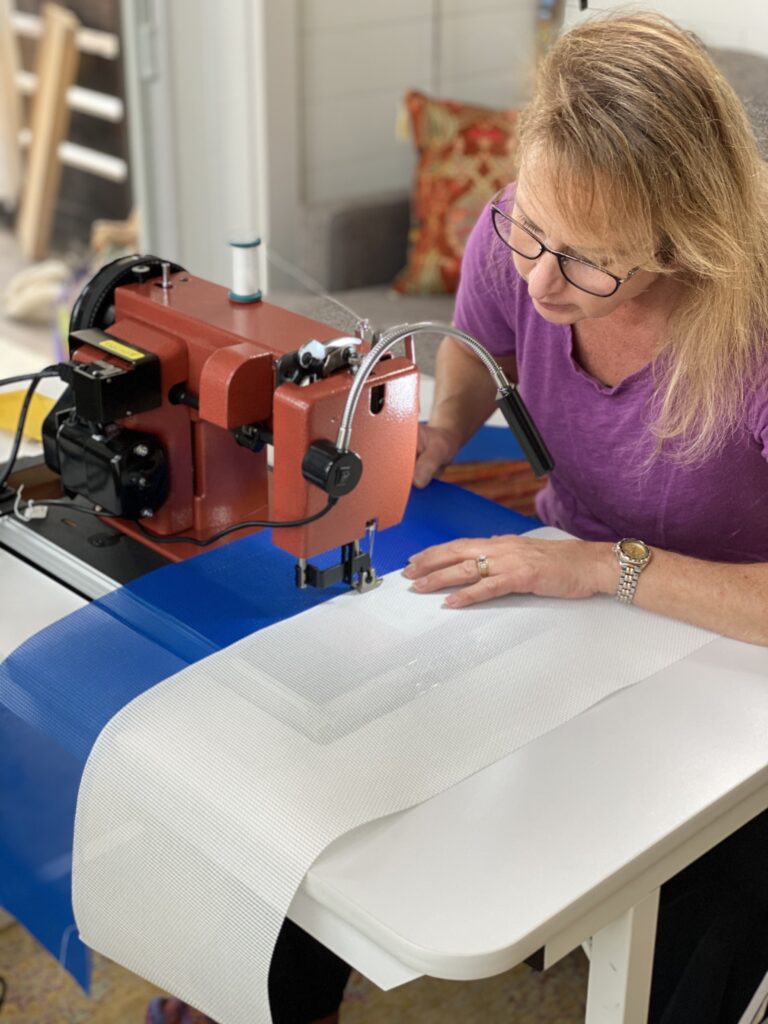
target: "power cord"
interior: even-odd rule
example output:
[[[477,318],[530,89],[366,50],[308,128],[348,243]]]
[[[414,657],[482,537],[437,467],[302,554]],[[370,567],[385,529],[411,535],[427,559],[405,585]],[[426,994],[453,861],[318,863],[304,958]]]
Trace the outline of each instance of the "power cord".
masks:
[[[64,507],[68,510],[102,518],[119,518],[116,514],[103,509],[98,505],[93,507],[78,505],[67,499],[51,499],[40,501],[30,499],[22,506],[22,497],[25,484],[18,487],[12,508],[0,513],[0,516],[11,514],[22,521],[27,522],[33,519],[46,517],[48,508],[52,506],[59,506]]]
[[[59,376],[62,367],[69,364],[54,364],[39,371],[14,376],[8,378],[0,379],[0,387],[33,380],[38,380],[47,377]]]
[[[259,520],[247,521],[232,525],[203,540],[187,536],[179,536],[165,537],[146,528],[141,522],[137,521],[138,528],[144,535],[158,543],[188,543],[200,547],[205,547],[236,531],[248,528],[291,528],[306,525],[318,520],[327,514],[337,502],[336,498],[330,497],[327,504],[318,512],[308,517],[290,521],[275,521]]]
[[[205,547],[236,531],[248,528],[291,528],[309,524],[325,516],[337,502],[336,498],[331,497],[326,505],[319,512],[307,517],[290,521],[275,521],[257,520],[241,522],[230,526],[203,540],[194,537],[180,536],[165,537],[146,528],[139,520],[135,523],[143,534],[158,543],[186,543],[201,547]],[[67,499],[55,499],[39,501],[31,499],[21,505],[24,485],[20,485],[12,509],[1,512],[0,516],[13,513],[18,519],[26,522],[36,518],[44,518],[46,510],[52,506],[60,506],[72,511],[103,518],[125,518],[96,506],[92,508],[75,504]]]

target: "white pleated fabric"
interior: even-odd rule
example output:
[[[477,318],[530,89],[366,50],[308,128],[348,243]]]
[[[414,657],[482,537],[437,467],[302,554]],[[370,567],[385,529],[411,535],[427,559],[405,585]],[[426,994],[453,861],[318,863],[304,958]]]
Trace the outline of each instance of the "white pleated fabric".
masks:
[[[331,841],[358,825],[424,801],[569,719],[605,697],[664,668],[712,639],[712,634],[603,599],[563,601],[518,597],[459,612],[441,607],[445,595],[417,595],[399,575],[391,575],[377,591],[362,596],[350,593],[246,638],[155,686],[121,710],[100,734],[86,766],[78,800],[74,848],[73,895],[77,923],[84,942],[225,1024],[268,1024],[267,976],[274,943],[294,894],[314,860]]]

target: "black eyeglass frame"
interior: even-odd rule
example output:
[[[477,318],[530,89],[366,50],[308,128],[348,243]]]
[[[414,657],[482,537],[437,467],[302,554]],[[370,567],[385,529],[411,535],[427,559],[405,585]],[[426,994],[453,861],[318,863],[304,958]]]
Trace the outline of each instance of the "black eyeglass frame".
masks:
[[[623,278],[584,259],[552,249],[544,243],[531,231],[509,214],[501,210],[499,206],[492,202],[490,208],[493,227],[497,236],[505,246],[526,260],[536,261],[545,251],[556,256],[559,268],[562,275],[569,284],[586,293],[599,298],[608,298],[614,296],[621,285],[632,278],[641,268],[640,266],[633,268]],[[600,272],[615,281],[613,290],[607,293],[598,293],[576,283],[569,278],[564,268],[564,261],[574,262]],[[539,252],[534,256],[530,256],[516,249],[504,237],[497,223],[496,215],[513,224],[528,235],[539,247]]]

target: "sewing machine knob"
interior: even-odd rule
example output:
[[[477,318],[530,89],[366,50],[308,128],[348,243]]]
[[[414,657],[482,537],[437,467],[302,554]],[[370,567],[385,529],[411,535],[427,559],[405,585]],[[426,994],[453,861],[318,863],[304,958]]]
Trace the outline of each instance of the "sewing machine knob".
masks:
[[[139,264],[131,267],[131,272],[133,276],[138,283],[143,283],[149,277],[151,270],[150,266],[143,264]]]
[[[324,490],[332,497],[341,497],[351,492],[360,480],[363,468],[361,459],[355,452],[340,452],[331,441],[322,440],[311,444],[302,462],[302,472],[305,479]]]

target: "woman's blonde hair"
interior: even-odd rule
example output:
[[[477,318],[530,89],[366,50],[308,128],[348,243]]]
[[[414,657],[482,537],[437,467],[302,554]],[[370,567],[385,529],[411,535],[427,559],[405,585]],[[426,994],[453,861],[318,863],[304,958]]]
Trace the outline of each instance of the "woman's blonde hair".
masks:
[[[534,154],[537,169],[543,165],[565,222],[584,239],[584,229],[617,257],[646,252],[643,269],[675,275],[682,292],[654,365],[657,376],[655,433],[660,447],[671,441],[678,458],[693,463],[718,447],[743,420],[744,400],[758,373],[765,373],[768,348],[768,173],[740,101],[697,39],[658,14],[640,13],[602,16],[586,21],[559,38],[543,61],[534,98],[520,123],[521,164]]]

